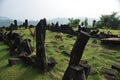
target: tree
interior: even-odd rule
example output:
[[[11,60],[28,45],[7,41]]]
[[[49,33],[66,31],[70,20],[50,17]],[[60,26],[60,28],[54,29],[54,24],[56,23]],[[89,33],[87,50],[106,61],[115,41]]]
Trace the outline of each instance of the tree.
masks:
[[[77,27],[79,25],[80,19],[78,19],[68,18],[69,22],[68,24],[72,27]]]
[[[117,15],[117,12],[114,12],[110,15],[103,15],[101,16],[99,21],[97,21],[96,26],[101,28],[104,27],[114,29],[118,29],[120,26],[120,16]]]
[[[86,17],[84,22],[86,29],[88,25],[88,19]]]

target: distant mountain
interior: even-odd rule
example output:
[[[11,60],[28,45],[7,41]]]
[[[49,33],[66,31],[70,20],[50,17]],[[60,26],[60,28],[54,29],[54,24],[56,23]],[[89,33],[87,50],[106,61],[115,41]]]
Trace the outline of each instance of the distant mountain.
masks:
[[[47,20],[47,23],[54,23],[59,22],[59,24],[67,24],[69,22],[68,18],[53,18],[55,19]]]
[[[14,23],[14,19],[12,19],[5,17],[0,16],[0,27],[4,26],[7,27],[12,23]],[[38,21],[28,21],[29,25],[33,24],[31,25],[37,25]],[[17,22],[18,24],[19,25],[23,24],[23,21],[18,20]]]
[[[0,27],[4,26],[8,26],[12,23],[14,23],[14,19],[8,19],[10,18],[0,16]],[[53,18],[55,19],[47,20],[48,25],[49,24],[59,22],[59,24],[67,24],[69,22],[68,18]],[[28,20],[29,25],[32,25],[36,26],[38,22],[38,21],[31,20],[31,21]],[[95,18],[88,18],[88,24],[91,25],[92,25],[92,23],[94,19],[99,20]],[[85,19],[85,17],[79,17],[76,19],[78,19],[82,20],[80,22],[84,21]],[[18,21],[18,25],[24,24],[23,23],[23,21]],[[75,19],[77,18],[73,18]]]
[[[56,18],[46,21],[49,23],[54,23],[59,22],[59,24],[67,24],[69,22],[68,18]],[[93,20],[100,20],[97,18],[88,18],[88,24],[91,25],[92,25]],[[80,22],[83,22],[85,19],[85,17],[77,17],[72,19],[80,19]]]
[[[7,17],[6,17],[0,16],[0,20],[11,20]]]

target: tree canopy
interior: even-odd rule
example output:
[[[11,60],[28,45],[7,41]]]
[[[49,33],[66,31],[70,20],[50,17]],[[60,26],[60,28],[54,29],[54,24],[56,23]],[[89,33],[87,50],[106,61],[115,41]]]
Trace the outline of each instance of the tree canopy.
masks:
[[[68,18],[69,22],[68,24],[72,27],[77,27],[79,25],[80,19],[78,19]]]
[[[99,21],[97,21],[96,26],[102,28],[104,27],[114,29],[120,29],[120,16],[116,15],[119,13],[115,12],[111,13],[113,14],[107,15],[103,15],[101,16]]]

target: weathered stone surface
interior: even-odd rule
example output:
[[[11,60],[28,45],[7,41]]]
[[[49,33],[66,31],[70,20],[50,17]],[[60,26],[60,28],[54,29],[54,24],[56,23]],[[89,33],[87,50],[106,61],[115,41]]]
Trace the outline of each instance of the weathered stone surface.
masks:
[[[65,37],[71,38],[74,36],[69,34]]]
[[[90,35],[88,33],[81,31],[80,34],[79,34],[77,39],[75,43],[71,52],[70,58],[69,65],[65,73],[64,74],[63,79],[61,80],[72,80],[70,79],[77,80],[86,80],[87,77],[90,69],[89,69],[85,66],[84,65],[81,67],[85,69],[83,70],[79,69],[81,68],[75,68],[78,66],[80,67],[79,64],[80,61],[82,56],[83,52],[88,40],[89,40]],[[78,71],[75,70],[77,69]],[[83,76],[84,74],[84,78]]]
[[[101,39],[101,43],[104,44],[108,44],[111,45],[109,44],[114,45],[120,45],[120,38],[103,38],[105,39]]]
[[[45,52],[45,43],[46,29],[46,19],[41,19],[43,20],[39,20],[41,21],[37,24],[36,29],[36,65],[40,70],[45,71],[46,71],[48,63],[47,64],[47,60]]]

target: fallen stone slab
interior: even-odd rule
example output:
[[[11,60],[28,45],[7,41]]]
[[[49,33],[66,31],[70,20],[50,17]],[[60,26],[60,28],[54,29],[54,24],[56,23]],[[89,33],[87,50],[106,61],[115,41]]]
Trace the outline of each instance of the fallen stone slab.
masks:
[[[118,80],[115,76],[111,76],[111,75],[104,74],[104,78],[107,80]]]
[[[115,74],[114,70],[103,67],[102,66],[101,70],[103,73],[113,76],[115,76]]]
[[[116,64],[114,64],[110,67],[113,69],[116,69],[119,73],[120,71],[120,66]]]
[[[21,62],[21,59],[19,58],[12,58],[8,59],[8,65],[13,65],[17,64]]]
[[[116,45],[120,45],[120,38],[103,38],[102,40],[101,38],[101,43],[104,44],[110,44],[108,45],[112,44]]]

